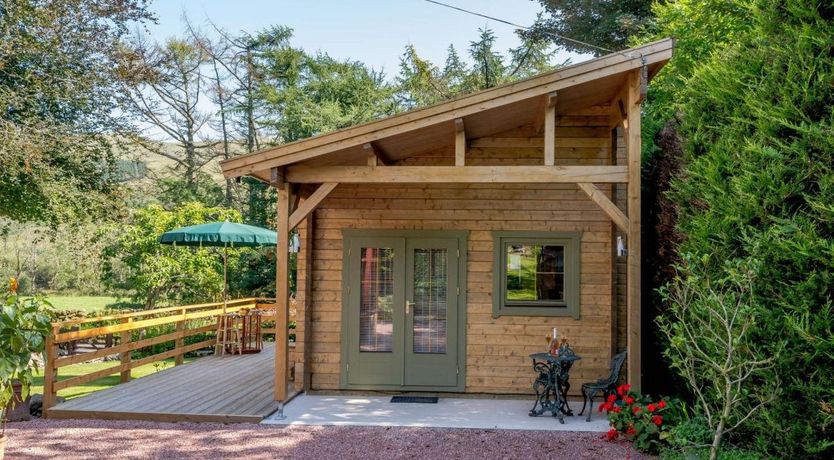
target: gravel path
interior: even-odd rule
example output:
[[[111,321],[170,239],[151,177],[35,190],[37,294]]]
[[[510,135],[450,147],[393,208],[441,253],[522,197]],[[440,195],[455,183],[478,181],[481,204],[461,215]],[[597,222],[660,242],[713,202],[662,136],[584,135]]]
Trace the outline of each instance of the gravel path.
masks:
[[[29,422],[9,424],[6,433],[9,438],[6,453],[6,459],[58,458],[65,459],[121,458],[128,459],[263,459],[282,458],[305,459],[389,459],[393,458],[476,459],[506,458],[511,459],[555,458],[604,460],[609,459],[639,459],[648,458],[635,452],[628,443],[609,443],[598,433],[463,429],[311,426],[281,427],[246,424],[225,425],[217,424],[179,424],[123,421],[69,420],[36,420]]]

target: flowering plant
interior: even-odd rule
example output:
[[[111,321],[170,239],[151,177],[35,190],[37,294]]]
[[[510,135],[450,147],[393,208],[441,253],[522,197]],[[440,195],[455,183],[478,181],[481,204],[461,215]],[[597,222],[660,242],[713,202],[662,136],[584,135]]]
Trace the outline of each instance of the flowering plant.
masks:
[[[606,435],[607,439],[613,441],[622,436],[634,442],[636,449],[645,452],[656,452],[661,441],[668,438],[672,419],[672,403],[662,398],[656,401],[631,390],[631,386],[627,384],[619,386],[616,393],[609,395],[606,401],[599,406],[599,412],[606,411],[611,427]]]

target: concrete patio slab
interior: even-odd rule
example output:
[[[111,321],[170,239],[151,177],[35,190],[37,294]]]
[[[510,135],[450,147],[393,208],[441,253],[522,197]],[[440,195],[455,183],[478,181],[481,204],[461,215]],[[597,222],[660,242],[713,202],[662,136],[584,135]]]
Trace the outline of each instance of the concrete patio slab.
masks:
[[[298,396],[284,407],[285,418],[281,419],[275,414],[263,420],[261,424],[290,425],[378,426],[530,430],[605,432],[609,429],[607,419],[601,414],[595,413],[591,422],[586,422],[584,417],[575,416],[565,417],[564,425],[548,414],[540,417],[527,416],[533,401],[522,400],[488,399],[440,398],[438,404],[406,403],[390,403],[391,396],[329,396],[304,394]],[[576,410],[581,407],[581,402],[571,402],[571,406]]]

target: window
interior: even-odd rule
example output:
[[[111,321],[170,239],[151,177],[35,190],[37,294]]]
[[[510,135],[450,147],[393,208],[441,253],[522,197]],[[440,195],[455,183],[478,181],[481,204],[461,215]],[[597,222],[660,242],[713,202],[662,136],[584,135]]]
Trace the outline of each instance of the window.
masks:
[[[494,232],[494,265],[493,316],[511,315],[534,316],[568,316],[579,317],[579,261],[580,235],[575,233],[516,232]]]

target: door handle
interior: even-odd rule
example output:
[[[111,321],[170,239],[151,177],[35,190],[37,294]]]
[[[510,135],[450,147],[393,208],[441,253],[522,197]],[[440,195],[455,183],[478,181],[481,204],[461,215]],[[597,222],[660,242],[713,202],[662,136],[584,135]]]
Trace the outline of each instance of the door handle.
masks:
[[[413,302],[407,301],[405,303],[405,311],[406,315],[410,314],[410,311],[412,303]]]

